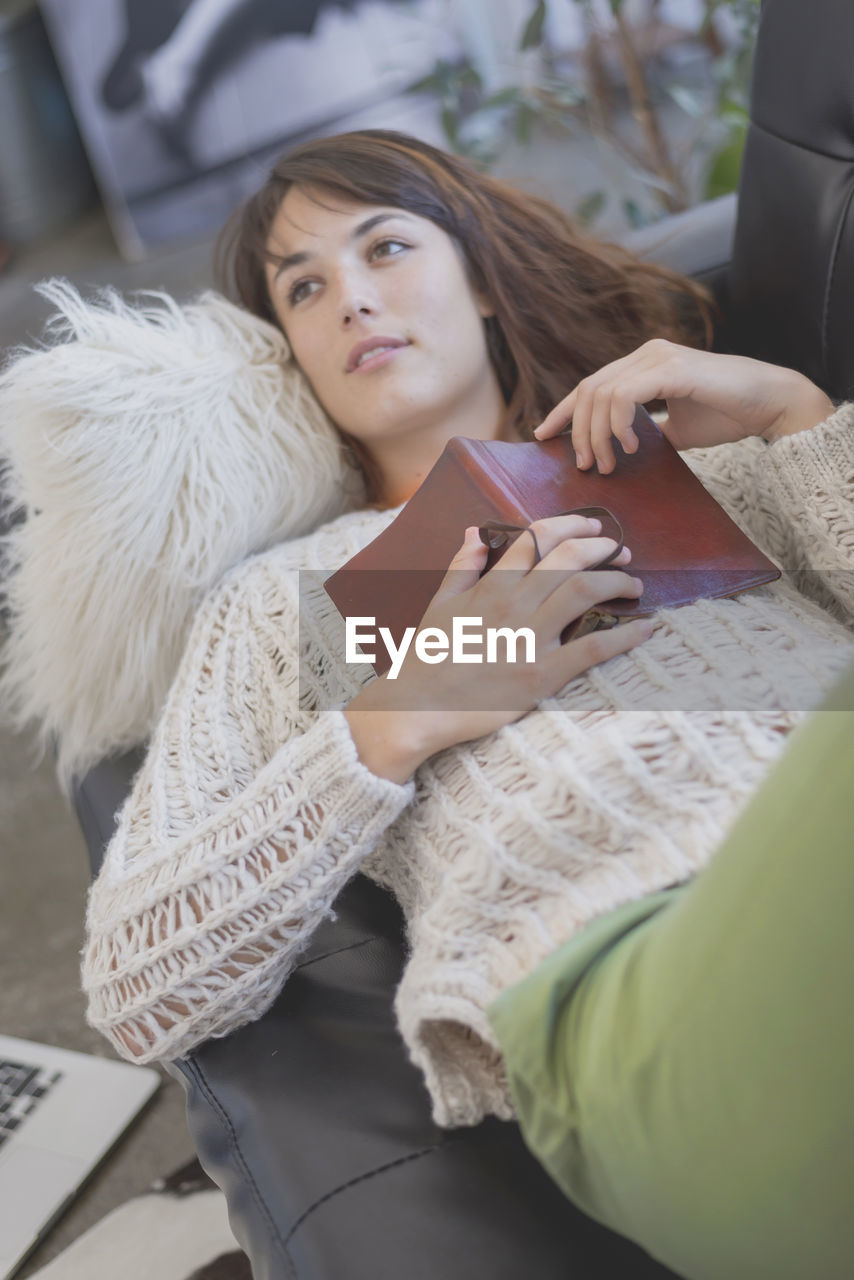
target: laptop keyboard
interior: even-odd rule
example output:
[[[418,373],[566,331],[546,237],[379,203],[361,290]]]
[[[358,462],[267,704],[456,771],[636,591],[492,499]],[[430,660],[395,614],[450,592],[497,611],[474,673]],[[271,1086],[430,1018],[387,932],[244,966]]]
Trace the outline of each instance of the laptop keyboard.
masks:
[[[37,1107],[50,1090],[62,1078],[62,1073],[19,1062],[0,1059],[0,1147]]]

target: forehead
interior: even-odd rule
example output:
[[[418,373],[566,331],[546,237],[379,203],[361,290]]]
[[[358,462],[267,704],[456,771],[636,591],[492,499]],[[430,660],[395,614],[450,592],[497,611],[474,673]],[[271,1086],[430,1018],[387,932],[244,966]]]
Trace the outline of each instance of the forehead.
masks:
[[[390,218],[398,216],[409,222],[415,222],[438,233],[440,229],[426,219],[391,205],[362,203],[324,192],[316,192],[295,186],[290,189],[280,205],[272,222],[267,247],[277,256],[301,250],[316,251],[320,240],[346,240],[363,221],[381,213]]]

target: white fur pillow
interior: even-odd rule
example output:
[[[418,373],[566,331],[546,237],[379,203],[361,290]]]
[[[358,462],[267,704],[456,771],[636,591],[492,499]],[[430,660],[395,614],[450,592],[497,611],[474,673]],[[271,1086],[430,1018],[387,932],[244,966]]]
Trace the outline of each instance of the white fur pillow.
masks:
[[[88,303],[65,281],[50,281],[39,289],[58,309],[47,332],[57,345],[18,353],[0,377],[0,458],[9,465],[2,484],[12,505],[27,516],[6,539],[5,593],[10,618],[2,681],[4,700],[18,726],[36,720],[43,744],[57,741],[59,776],[64,786],[101,757],[145,739],[152,729],[178,662],[192,616],[204,594],[242,557],[307,531],[358,502],[361,489],[335,432],[293,361],[282,333],[211,292],[186,307],[161,294],[148,295],[144,306],[132,307],[111,291]]]

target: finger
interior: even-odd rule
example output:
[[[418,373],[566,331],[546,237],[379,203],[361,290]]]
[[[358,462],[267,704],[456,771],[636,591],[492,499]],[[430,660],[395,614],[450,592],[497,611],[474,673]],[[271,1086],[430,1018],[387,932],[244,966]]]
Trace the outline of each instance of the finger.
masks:
[[[655,621],[651,618],[635,619],[607,630],[595,631],[554,649],[544,657],[544,674],[555,693],[576,677],[590,668],[618,655],[629,651],[649,638],[654,633]]]
[[[533,623],[541,632],[547,644],[559,643],[560,636],[566,627],[584,615],[587,611],[612,599],[639,599],[643,593],[643,584],[641,580],[621,571],[611,570],[592,570],[578,573],[560,582],[555,574],[554,588],[533,614]]]
[[[654,353],[649,349],[654,348],[655,343],[646,343],[625,356],[610,362],[594,373],[581,380],[550,412],[534,430],[536,438],[542,440],[547,439],[559,433],[574,418],[580,392],[584,390],[591,392],[603,381],[609,381],[638,362],[648,361]]]
[[[639,441],[633,427],[637,409],[637,404],[631,396],[627,395],[622,387],[614,388],[611,400],[611,432],[621,443],[626,453],[633,454],[639,447]]]
[[[575,406],[576,388],[572,391],[554,407],[540,424],[534,430],[535,437],[541,441],[557,435],[565,428],[572,418]]]
[[[579,469],[586,470],[594,464],[595,460],[590,443],[590,434],[595,386],[592,378],[582,380],[576,390],[575,409],[573,414],[571,438],[576,457],[576,465]]]
[[[496,565],[483,578],[485,584],[495,574],[513,573],[517,580],[530,572],[537,562],[537,547],[541,558],[545,558],[554,548],[567,539],[587,540],[594,538],[601,531],[601,520],[579,515],[562,515],[534,521],[529,528],[534,537],[520,535],[507,550]],[[509,580],[506,575],[492,580],[498,584],[506,585]]]
[[[656,340],[646,344],[609,379],[611,398],[617,397],[619,421],[630,427],[636,406],[655,400],[679,399],[692,395],[693,386],[690,371],[685,362],[684,350],[663,340]]]
[[[636,453],[640,441],[632,428],[638,405],[631,392],[623,385],[604,385],[598,387],[594,397],[594,413],[591,434],[591,446],[600,474],[610,474],[617,464],[612,439],[617,437],[626,453]]]
[[[596,463],[600,474],[610,474],[614,469],[616,461],[612,440],[616,436],[627,454],[635,453],[640,446],[633,425],[638,407],[655,400],[668,398],[665,388],[671,387],[670,395],[675,395],[676,377],[666,378],[659,364],[649,365],[650,355],[644,356],[641,363],[640,355],[633,365],[623,370],[618,381],[609,384],[601,383],[588,394],[591,422],[589,429],[582,423],[578,431],[576,426],[582,409],[577,409],[572,429],[573,446],[578,435],[577,464],[580,469],[587,469]],[[585,442],[589,435],[589,446]]]
[[[555,570],[564,574],[586,570],[600,564],[610,566],[623,567],[631,562],[632,554],[630,548],[624,545],[616,555],[614,553],[618,544],[613,538],[605,536],[601,538],[566,540],[535,565],[531,573]]]
[[[570,573],[586,570],[607,560],[614,554],[618,545],[615,539],[607,536],[596,536],[587,538],[566,538],[559,543],[533,568],[532,573],[542,574],[552,571],[565,576]]]
[[[611,440],[611,406],[612,390],[610,386],[600,386],[594,394],[590,433],[590,446],[600,473],[608,474],[614,469],[616,462]]]
[[[568,395],[561,400],[534,431],[537,439],[544,440],[557,434],[576,416],[579,400],[593,395],[598,388],[606,383],[614,386],[623,385],[626,379],[633,380],[643,373],[646,381],[652,372],[651,387],[645,394],[635,393],[634,402],[640,404],[656,399],[666,399],[668,395],[686,394],[682,385],[683,377],[680,371],[681,357],[698,354],[663,339],[651,339],[625,356],[609,363],[579,382]],[[669,392],[663,389],[668,383],[673,384]],[[573,420],[573,436],[576,424]],[[587,467],[586,461],[580,465]]]
[[[534,617],[557,592],[557,598],[548,617],[559,633],[573,619],[571,602],[577,597],[591,598],[592,603],[577,606],[582,614],[594,604],[617,595],[626,582],[632,581],[627,574],[610,571],[597,583],[598,566],[613,565],[615,569],[625,569],[631,560],[631,551],[625,547],[609,565],[609,558],[616,550],[616,541],[606,538],[567,541],[556,548],[521,581],[514,586],[513,608],[522,616]],[[594,598],[591,593],[597,588],[605,590],[606,595]],[[628,588],[634,598],[642,589],[638,579],[638,591]],[[573,586],[568,586],[577,577],[587,580]]]
[[[618,544],[612,539],[604,536],[580,539],[566,539],[554,548],[519,581],[514,583],[513,601],[514,609],[522,615],[532,616],[555,591],[565,586],[568,580],[575,575],[588,572],[607,561],[616,550]],[[621,559],[620,564],[625,565],[631,557],[627,551],[625,559]],[[614,594],[616,587],[612,585],[610,595]]]
[[[435,603],[449,599],[474,586],[478,581],[485,565],[489,550],[480,540],[478,526],[471,526],[466,529],[463,542],[455,554],[431,602]]]

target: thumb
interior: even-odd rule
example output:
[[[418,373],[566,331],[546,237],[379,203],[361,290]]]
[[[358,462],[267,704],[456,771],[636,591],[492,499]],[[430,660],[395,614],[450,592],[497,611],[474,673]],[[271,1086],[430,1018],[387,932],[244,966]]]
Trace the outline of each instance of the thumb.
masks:
[[[480,539],[478,526],[470,526],[466,529],[464,540],[455,554],[433,599],[437,601],[458,595],[476,585],[485,566],[488,555],[488,548]]]

